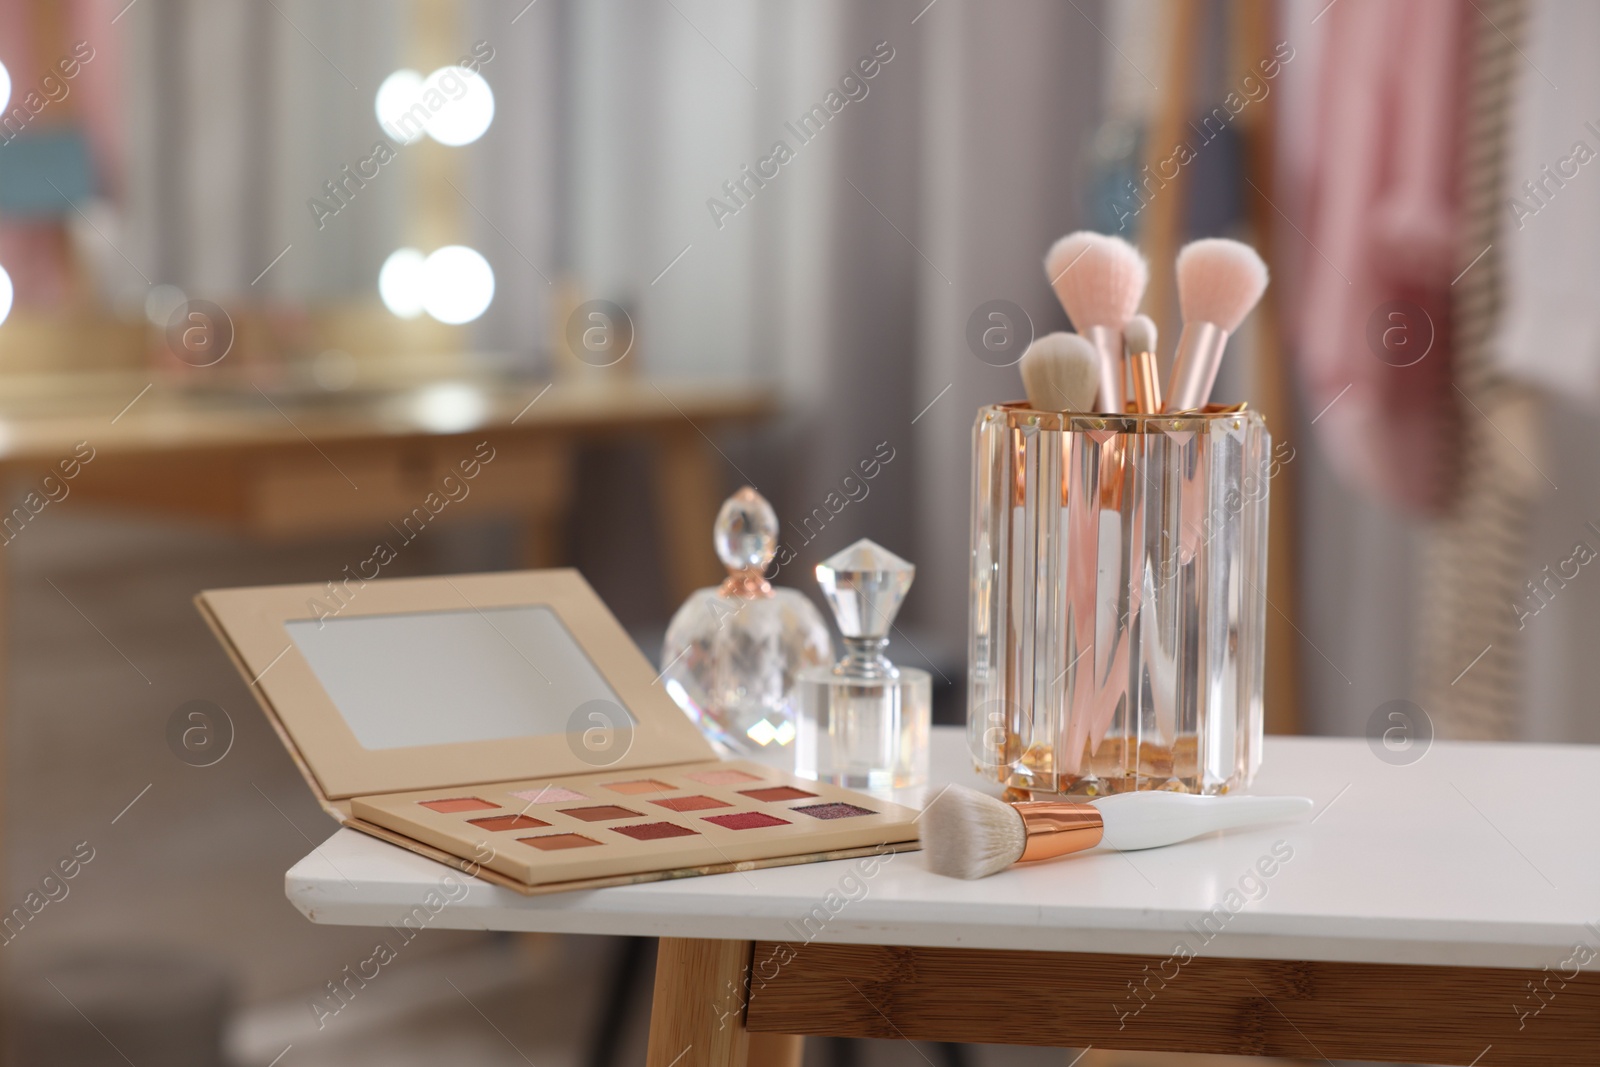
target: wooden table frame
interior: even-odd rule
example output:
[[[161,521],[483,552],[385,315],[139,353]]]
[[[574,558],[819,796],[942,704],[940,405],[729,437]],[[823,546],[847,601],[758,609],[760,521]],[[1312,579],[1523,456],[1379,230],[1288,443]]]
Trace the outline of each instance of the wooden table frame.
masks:
[[[1395,1061],[1495,1067],[1541,1067],[1548,1064],[1600,1064],[1600,974],[1586,972],[1567,978],[1551,971],[1329,962],[1173,957],[661,938],[647,1060],[648,1067],[799,1067],[804,1035],[1290,1057]],[[1529,990],[1543,983],[1549,999],[1531,1000]],[[1541,1002],[1537,1015],[1518,1014]]]

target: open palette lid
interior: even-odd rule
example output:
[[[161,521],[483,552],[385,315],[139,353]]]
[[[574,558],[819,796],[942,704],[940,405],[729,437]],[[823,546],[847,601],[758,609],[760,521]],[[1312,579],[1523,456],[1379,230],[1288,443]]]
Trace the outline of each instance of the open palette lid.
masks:
[[[358,796],[459,786],[507,779],[633,769],[717,758],[715,751],[666,693],[656,673],[590,586],[574,569],[374,580],[333,593],[325,584],[206,590],[196,602],[298,757],[323,800],[337,803]]]

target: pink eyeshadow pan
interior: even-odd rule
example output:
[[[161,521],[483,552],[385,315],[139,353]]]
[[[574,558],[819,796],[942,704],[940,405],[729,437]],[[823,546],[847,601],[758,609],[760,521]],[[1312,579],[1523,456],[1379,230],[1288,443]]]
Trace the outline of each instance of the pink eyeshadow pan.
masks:
[[[540,788],[520,791],[509,795],[530,803],[550,803],[571,802],[589,799],[585,794],[560,786],[551,785]]]
[[[652,801],[651,803],[679,812],[728,807],[732,805],[716,798],[700,795],[685,796]]]
[[[609,790],[629,795],[670,792],[678,788],[671,784],[652,779],[637,780],[608,783],[604,786]]]
[[[704,784],[717,786],[742,784],[748,782],[759,781],[760,777],[738,770],[725,769],[706,771],[688,775],[690,779]]]
[[[789,825],[788,821],[760,812],[742,812],[725,815],[705,817],[706,821],[731,829],[738,830],[769,827],[780,825]]]
[[[527,830],[550,826],[548,822],[520,814],[488,817],[468,820],[471,824],[490,831]]]
[[[547,851],[596,846],[601,843],[578,834],[568,833],[518,839],[520,843],[524,843],[538,849]]]
[[[697,831],[668,822],[659,822],[626,826],[612,827],[615,831],[639,840],[652,840],[695,835]]]
[[[786,801],[812,798],[817,795],[791,786],[779,786],[745,790],[740,790],[741,794],[765,802]]]
[[[481,810],[492,810],[501,806],[475,797],[460,797],[418,802],[423,806],[435,811],[443,813],[452,813]]]

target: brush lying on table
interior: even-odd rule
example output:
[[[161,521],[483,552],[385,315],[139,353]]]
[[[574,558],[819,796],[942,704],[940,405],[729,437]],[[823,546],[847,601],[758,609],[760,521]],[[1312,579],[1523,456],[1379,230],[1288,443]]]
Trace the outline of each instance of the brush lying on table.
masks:
[[[1122,793],[1083,802],[1036,801],[1011,804],[960,785],[950,785],[935,795],[921,815],[921,841],[930,871],[963,879],[980,879],[1020,862],[1053,858],[1099,846],[1121,851],[1139,850],[1178,843],[1205,833],[1259,823],[1300,818],[1314,806],[1311,798],[1287,796],[1237,796],[1213,797],[1157,791]]]

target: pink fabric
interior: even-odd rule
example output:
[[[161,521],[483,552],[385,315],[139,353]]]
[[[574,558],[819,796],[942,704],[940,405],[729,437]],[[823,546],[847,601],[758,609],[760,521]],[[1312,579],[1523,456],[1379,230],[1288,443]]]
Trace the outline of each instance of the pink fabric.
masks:
[[[81,66],[69,96],[60,104],[53,104],[35,120],[39,127],[67,121],[86,128],[99,195],[115,202],[121,190],[125,143],[120,61],[126,19],[112,24],[127,0],[66,0],[66,42],[38,44],[30,0],[0,0],[0,62],[4,63],[12,79],[11,109],[23,95],[36,88],[46,72],[43,66],[67,56],[75,42],[87,42],[94,50],[93,60]],[[57,307],[71,298],[73,274],[68,258],[71,249],[59,222],[11,222],[0,218],[0,261],[13,281],[18,306]],[[62,55],[42,59],[52,47]]]
[[[1472,8],[1455,0],[1343,0],[1329,8],[1318,100],[1300,337],[1297,347],[1309,409],[1341,477],[1409,510],[1431,513],[1443,508],[1453,488],[1458,419],[1450,359],[1450,288],[1456,268],[1463,22]],[[1429,319],[1434,339],[1425,356],[1411,366],[1399,367],[1402,337],[1418,352],[1425,343]],[[1391,301],[1407,302],[1397,319],[1381,311]]]

